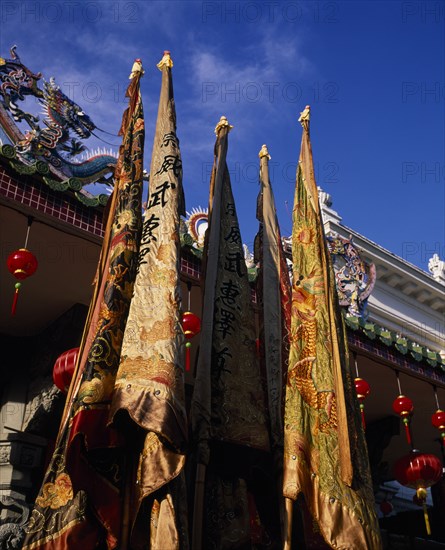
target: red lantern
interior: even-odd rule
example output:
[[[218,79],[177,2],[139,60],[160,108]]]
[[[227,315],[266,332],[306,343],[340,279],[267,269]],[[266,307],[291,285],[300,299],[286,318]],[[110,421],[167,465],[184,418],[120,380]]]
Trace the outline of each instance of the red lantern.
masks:
[[[355,378],[354,383],[355,381],[355,386],[358,399],[360,403],[360,408],[362,420],[363,428],[366,429],[366,426],[364,412],[364,401],[366,397],[370,394],[370,387],[367,381],[361,378]]]
[[[200,318],[191,312],[187,311],[183,313],[182,322],[182,326],[185,336],[188,340],[192,338],[200,332],[201,328],[201,322]],[[190,371],[190,354],[191,342],[186,342],[186,372]]]
[[[200,332],[201,328],[201,323],[200,318],[191,312],[189,310],[183,314],[182,321],[182,327],[184,331],[185,336],[189,339],[193,337]]]
[[[57,359],[53,368],[53,380],[58,389],[64,393],[67,394],[74,372],[79,352],[79,348],[73,348],[61,354]]]
[[[10,254],[7,260],[7,266],[9,271],[19,280],[23,280],[32,275],[36,270],[38,266],[37,260],[31,252],[25,248],[22,248]]]
[[[34,274],[38,266],[37,258],[26,248],[22,248],[10,254],[7,260],[7,268],[14,277],[20,281]],[[15,283],[15,292],[11,312],[14,316],[16,309],[19,290],[21,286],[20,282]]]
[[[395,413],[396,413],[400,416],[405,427],[406,436],[408,441],[409,445],[412,445],[412,441],[410,429],[409,425],[410,423],[410,417],[414,411],[414,407],[413,403],[411,399],[403,395],[399,395],[394,401],[392,406]]]
[[[445,443],[445,411],[438,409],[432,416],[432,425],[440,431],[440,436],[441,436],[444,443]]]
[[[432,534],[431,533],[426,505],[427,488],[435,484],[442,477],[442,466],[441,462],[435,455],[423,453],[416,450],[407,455],[402,457],[395,463],[394,470],[394,475],[398,482],[405,486],[416,489],[416,495],[418,502],[422,504],[424,511],[425,522],[428,535]]]

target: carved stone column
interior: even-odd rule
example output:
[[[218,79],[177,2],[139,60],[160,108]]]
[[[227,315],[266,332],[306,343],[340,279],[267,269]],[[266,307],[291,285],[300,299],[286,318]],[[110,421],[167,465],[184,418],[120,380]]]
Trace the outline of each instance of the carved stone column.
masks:
[[[23,527],[29,518],[29,502],[37,488],[33,482],[33,475],[36,471],[42,469],[46,454],[47,439],[22,432],[13,432],[0,432],[0,548],[6,550],[20,549],[24,536],[24,531]]]

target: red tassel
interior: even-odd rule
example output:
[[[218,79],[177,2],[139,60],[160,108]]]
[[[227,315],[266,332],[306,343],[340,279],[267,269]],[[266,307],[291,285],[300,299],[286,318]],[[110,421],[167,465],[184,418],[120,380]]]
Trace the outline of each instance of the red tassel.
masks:
[[[409,419],[405,417],[403,420],[404,426],[405,424],[405,429],[407,440],[409,445],[412,446],[412,441],[410,429],[409,424]]]
[[[360,407],[362,422],[363,428],[366,432],[366,426],[364,410],[364,404],[362,403],[360,403]]]
[[[190,371],[190,352],[191,344],[190,342],[186,342],[185,346],[186,346],[185,368],[185,371],[188,372]]]
[[[19,291],[21,284],[22,283],[16,283],[15,287],[15,291],[14,295],[13,300],[11,311],[11,316],[14,316],[16,312],[18,297]]]

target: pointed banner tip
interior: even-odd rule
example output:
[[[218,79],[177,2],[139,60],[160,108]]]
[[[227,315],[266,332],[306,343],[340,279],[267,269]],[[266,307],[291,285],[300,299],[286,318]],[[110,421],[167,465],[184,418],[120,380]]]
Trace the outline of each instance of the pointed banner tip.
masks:
[[[306,105],[305,109],[300,114],[298,121],[304,126],[303,123],[305,122],[309,122],[310,118],[310,105]]]
[[[260,159],[264,157],[267,157],[269,161],[270,159],[271,161],[271,157],[268,151],[267,147],[264,143],[258,155]]]
[[[145,71],[144,71],[142,66],[142,62],[140,58],[136,58],[138,59],[135,59],[132,67],[131,73],[129,77],[130,80],[134,78],[138,73],[141,73],[141,77],[143,75]]]
[[[162,60],[156,65],[161,72],[164,67],[170,68],[170,70],[173,66],[173,62],[171,58],[170,51],[166,50],[165,49]]]
[[[225,116],[221,116],[220,120],[216,126],[215,129],[215,134],[218,136],[219,131],[224,127],[227,127],[229,132],[232,130],[233,126],[229,124],[227,119]]]

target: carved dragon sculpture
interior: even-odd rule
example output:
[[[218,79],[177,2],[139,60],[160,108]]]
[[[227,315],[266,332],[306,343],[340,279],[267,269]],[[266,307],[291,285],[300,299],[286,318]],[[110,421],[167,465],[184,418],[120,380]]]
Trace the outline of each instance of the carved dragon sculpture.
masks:
[[[49,82],[44,81],[42,89],[38,87],[38,82],[42,77],[41,73],[33,74],[21,61],[14,46],[10,49],[11,59],[0,58],[0,100],[16,122],[26,121],[30,128],[15,146],[18,155],[26,163],[32,163],[39,159],[45,160],[69,177],[75,177],[87,183],[97,180],[105,174],[112,172],[116,162],[115,156],[108,154],[99,154],[78,163],[72,162],[72,158],[87,148],[75,136],[83,140],[89,138],[97,127],[78,105],[62,92],[52,77]],[[39,117],[24,111],[18,106],[18,101],[22,101],[29,95],[36,97],[43,107],[44,118],[41,127]]]
[[[0,504],[1,508],[5,508],[11,513],[11,517],[15,517],[18,521],[13,521],[13,520],[5,522],[0,525],[0,548],[7,550],[17,550],[21,548],[24,540],[25,535],[24,526],[28,520],[29,516],[29,505],[24,501],[8,496],[2,496],[0,499]]]
[[[327,241],[333,262],[336,284],[339,297],[339,303],[343,306],[348,306],[348,311],[351,315],[366,317],[366,310],[367,300],[374,286],[376,277],[376,273],[374,264],[368,264],[362,259],[358,250],[352,240],[352,238],[346,239],[339,236],[328,236]]]

